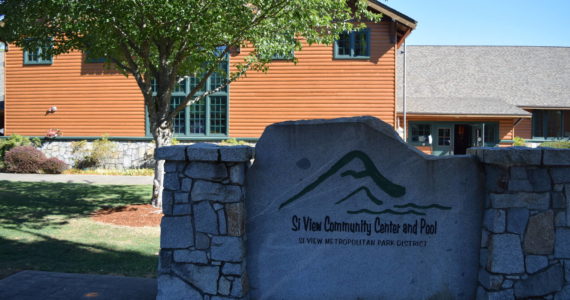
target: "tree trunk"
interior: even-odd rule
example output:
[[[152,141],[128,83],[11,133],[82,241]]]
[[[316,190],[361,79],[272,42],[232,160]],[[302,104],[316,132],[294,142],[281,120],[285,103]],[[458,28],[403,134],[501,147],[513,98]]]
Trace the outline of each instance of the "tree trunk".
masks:
[[[152,198],[151,202],[153,206],[158,208],[162,208],[162,192],[163,188],[164,168],[165,160],[157,160],[155,165],[153,185],[153,191]],[[169,122],[162,122],[160,126],[158,126],[152,130],[156,148],[167,146],[171,145],[173,133],[171,126],[168,126]]]

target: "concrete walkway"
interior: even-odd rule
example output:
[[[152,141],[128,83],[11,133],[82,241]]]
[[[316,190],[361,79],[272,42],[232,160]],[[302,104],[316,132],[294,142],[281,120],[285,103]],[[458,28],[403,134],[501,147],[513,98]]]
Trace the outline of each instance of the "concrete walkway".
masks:
[[[60,174],[24,174],[4,173],[0,173],[0,181],[4,180],[9,181],[43,182],[54,182],[75,183],[98,184],[130,185],[151,185],[153,181],[153,176],[123,176],[101,175],[80,175],[72,174],[74,175]]]
[[[96,299],[121,300],[123,299],[152,300],[156,299],[157,289],[157,283],[155,279],[114,276],[102,275],[60,273],[36,271],[22,271],[0,281],[0,299],[11,300],[34,300],[41,299],[45,300]]]

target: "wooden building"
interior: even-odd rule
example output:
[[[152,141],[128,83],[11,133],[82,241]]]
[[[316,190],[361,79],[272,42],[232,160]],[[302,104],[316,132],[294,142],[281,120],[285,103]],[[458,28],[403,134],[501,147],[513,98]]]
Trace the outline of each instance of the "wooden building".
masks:
[[[404,53],[398,53],[398,125],[403,131],[405,110],[406,116],[407,141],[424,152],[436,155],[463,154],[469,146],[511,146],[515,137],[524,138],[529,145],[536,145],[549,140],[566,140],[570,138],[570,47],[518,47],[496,46],[407,46],[405,55],[406,71],[404,77]],[[406,99],[406,105],[404,110],[404,94]]]
[[[266,126],[272,123],[291,119],[326,118],[360,115],[372,115],[394,125],[396,121],[396,57],[398,48],[417,23],[413,20],[377,1],[369,1],[370,8],[385,15],[380,23],[367,23],[367,30],[347,34],[348,39],[342,40],[331,46],[320,45],[306,46],[293,54],[298,58],[297,66],[287,60],[274,60],[267,74],[251,72],[245,77],[231,84],[227,89],[187,108],[174,120],[176,137],[181,140],[218,140],[230,137],[252,139],[258,138]],[[37,51],[27,51],[11,45],[6,58],[6,113],[5,122],[6,134],[18,134],[30,136],[45,136],[49,129],[59,129],[64,138],[94,138],[106,134],[114,138],[137,139],[150,139],[142,95],[133,79],[104,68],[103,63],[87,60],[84,53],[74,52],[43,60]],[[173,102],[177,101],[189,91],[193,80],[185,80],[173,95]],[[233,68],[232,62],[240,61],[252,49],[242,48],[240,53],[232,53],[229,66]],[[358,47],[350,35],[361,34],[367,41]],[[214,84],[217,78],[213,77],[209,80]]]

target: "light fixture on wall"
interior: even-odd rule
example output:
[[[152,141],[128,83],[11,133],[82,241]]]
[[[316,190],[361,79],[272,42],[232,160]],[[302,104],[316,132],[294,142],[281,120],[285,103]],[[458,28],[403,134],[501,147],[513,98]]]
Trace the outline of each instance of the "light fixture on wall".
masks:
[[[47,111],[49,113],[55,113],[57,111],[57,107],[55,106],[50,107]]]

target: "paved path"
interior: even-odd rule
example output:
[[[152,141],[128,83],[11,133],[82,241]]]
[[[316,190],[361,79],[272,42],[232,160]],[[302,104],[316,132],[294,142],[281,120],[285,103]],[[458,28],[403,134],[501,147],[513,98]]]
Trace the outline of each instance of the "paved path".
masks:
[[[156,298],[157,290],[157,283],[155,279],[99,275],[62,273],[35,271],[22,271],[0,281],[0,299],[9,300],[35,300],[39,299],[48,300],[94,299],[123,300],[121,299],[153,300]]]
[[[4,180],[11,181],[43,182],[56,182],[75,183],[98,184],[132,185],[148,185],[152,184],[153,178],[152,176],[122,176],[100,175],[78,175],[56,174],[58,175],[50,174],[24,174],[4,173],[0,173],[0,181]]]

